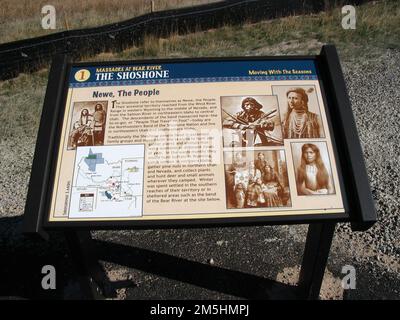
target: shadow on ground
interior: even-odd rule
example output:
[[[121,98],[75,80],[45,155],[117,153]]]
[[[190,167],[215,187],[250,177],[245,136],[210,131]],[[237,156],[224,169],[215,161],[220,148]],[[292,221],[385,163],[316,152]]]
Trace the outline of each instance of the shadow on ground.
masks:
[[[275,281],[277,272],[291,264],[299,263],[288,251],[296,251],[301,244],[296,245],[283,238],[269,248],[261,241],[254,240],[266,236],[262,232],[271,233],[277,238],[276,227],[263,228],[257,227],[237,229],[231,228],[205,230],[163,230],[100,232],[93,241],[98,256],[108,272],[124,268],[127,274],[133,275],[133,280],[137,285],[126,290],[125,299],[295,299],[295,287]],[[22,216],[14,217],[0,218],[0,271],[3,279],[0,288],[0,299],[79,299],[84,298],[81,293],[73,262],[70,257],[64,236],[61,232],[51,234],[48,242],[38,238],[22,235],[19,229],[22,221]],[[394,289],[393,282],[397,277],[392,277],[390,273],[377,271],[373,273],[363,270],[357,280],[357,289],[345,294],[345,299],[373,299],[396,298],[396,291],[388,292],[387,283]],[[41,284],[43,275],[40,271],[44,265],[54,265],[57,271],[57,290],[43,290]],[[224,248],[217,246],[219,251],[213,251],[213,237],[218,238],[223,233],[230,243]],[[202,243],[179,245],[181,237],[196,239],[205,238],[205,233],[210,237]],[[212,252],[219,265],[214,265],[204,263],[204,252]],[[271,249],[279,251],[283,258],[260,259]],[[253,238],[252,242],[242,240],[246,235]],[[374,292],[387,292],[380,296],[373,295]],[[254,248],[253,252],[248,252],[248,247]],[[164,239],[165,243],[158,243],[159,239]],[[137,246],[129,246],[133,242]]]
[[[62,233],[52,233],[48,242],[36,237],[22,235],[19,229],[22,221],[21,217],[0,218],[1,241],[0,245],[1,273],[4,277],[0,290],[0,297],[14,299],[63,299],[66,294],[70,298],[81,298],[79,288],[76,284],[70,285],[78,279]],[[147,249],[112,243],[100,240],[94,240],[94,244],[100,260],[138,270],[164,278],[168,286],[168,280],[178,281],[188,285],[209,290],[238,298],[253,299],[273,299],[282,298],[291,299],[295,298],[295,287],[254,275],[194,261]],[[57,290],[43,290],[41,285],[42,277],[41,269],[45,265],[54,265],[57,271]],[[65,292],[65,287],[72,288],[77,292]],[[197,298],[194,296],[187,296],[181,298]],[[139,287],[130,290],[139,291]]]
[[[100,259],[130,268],[136,269],[162,277],[177,281],[240,298],[251,299],[296,299],[295,287],[272,280],[250,274],[219,267],[212,266],[189,260],[150,250],[127,246],[119,244],[115,244],[97,240],[96,245],[98,249]]]

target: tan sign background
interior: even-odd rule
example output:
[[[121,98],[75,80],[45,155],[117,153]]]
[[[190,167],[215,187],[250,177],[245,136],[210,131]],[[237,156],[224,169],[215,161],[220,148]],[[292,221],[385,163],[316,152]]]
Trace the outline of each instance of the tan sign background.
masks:
[[[67,97],[50,212],[48,221],[89,220],[139,220],[266,216],[314,214],[321,213],[326,214],[344,212],[343,202],[327,118],[318,81],[266,81],[170,84],[117,87],[113,86],[81,88],[70,88]],[[288,104],[282,95],[286,88],[294,87],[315,88],[309,101],[311,111],[319,111],[325,137],[310,139],[284,139],[282,146],[270,146],[235,148],[249,154],[259,151],[282,150],[286,159],[288,183],[291,205],[276,207],[240,208],[227,209],[226,168],[224,162],[224,153],[232,150],[228,147],[223,148],[222,127],[221,97],[249,97],[277,95],[279,113],[281,120]],[[144,163],[141,200],[142,204],[141,215],[130,216],[124,211],[124,217],[120,217],[121,212],[110,211],[108,216],[82,215],[78,218],[70,218],[71,194],[80,188],[78,181],[73,181],[74,172],[77,168],[76,149],[67,148],[73,138],[78,141],[79,132],[73,132],[74,126],[72,121],[77,121],[76,109],[81,111],[85,102],[91,106],[98,101],[108,101],[107,107],[104,140],[101,145],[91,144],[94,152],[102,146],[110,147],[101,150],[113,150],[112,146],[132,144],[144,144]],[[296,170],[295,163],[299,161],[298,155],[293,155],[293,143],[313,143],[326,145],[325,159],[335,190],[334,194],[307,196],[299,196],[296,189]],[[159,91],[159,94],[150,97],[138,96],[120,96],[118,90],[131,91],[135,89]],[[105,187],[102,180],[99,184],[99,197],[105,197]],[[102,201],[125,201],[119,195]],[[93,98],[100,93],[110,94],[108,98]],[[121,180],[116,183],[130,187],[130,182]],[[88,199],[85,187],[82,187],[83,200]],[[94,135],[94,127],[88,129],[89,135]],[[202,163],[196,163],[198,156],[202,154]],[[93,111],[91,115],[94,124],[97,121]],[[117,184],[117,194],[124,188]],[[280,85],[278,92],[271,87]],[[107,154],[102,154],[103,159],[107,159]],[[95,177],[97,172],[88,172]]]

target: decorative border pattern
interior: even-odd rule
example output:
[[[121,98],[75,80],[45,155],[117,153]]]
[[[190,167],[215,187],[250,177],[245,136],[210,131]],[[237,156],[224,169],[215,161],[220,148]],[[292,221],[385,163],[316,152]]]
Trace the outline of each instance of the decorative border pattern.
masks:
[[[143,80],[125,80],[121,81],[101,82],[74,83],[70,83],[69,88],[95,87],[105,86],[142,85],[162,84],[181,83],[203,83],[220,82],[224,82],[265,81],[271,81],[294,80],[318,80],[318,77],[315,75],[287,75],[283,76],[260,76],[226,77],[206,77],[202,78],[198,77],[194,78],[163,79]]]

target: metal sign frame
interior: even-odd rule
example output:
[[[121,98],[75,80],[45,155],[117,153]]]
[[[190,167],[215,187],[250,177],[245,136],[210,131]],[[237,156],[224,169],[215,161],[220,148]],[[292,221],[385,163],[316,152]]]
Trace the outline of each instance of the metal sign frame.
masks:
[[[135,229],[158,228],[235,226],[244,225],[300,224],[328,222],[351,222],[353,230],[364,230],[370,227],[376,220],[376,214],[369,185],[361,148],[339,60],[335,47],[327,45],[323,47],[320,55],[310,56],[239,57],[235,58],[215,58],[160,60],[148,60],[134,61],[135,64],[154,63],[169,63],[219,61],[291,60],[296,59],[311,60],[315,61],[320,85],[324,102],[327,107],[327,116],[331,132],[333,148],[338,161],[337,167],[343,198],[345,213],[329,214],[311,214],[253,217],[157,220],[153,221],[82,221],[48,222],[48,215],[52,188],[54,182],[55,166],[60,138],[70,71],[72,67],[77,66],[115,65],[133,62],[125,61],[86,63],[71,63],[66,55],[58,56],[54,59],[50,72],[48,85],[45,98],[35,152],[24,217],[24,228],[25,232],[41,233],[45,230],[56,230],[72,228],[97,229]]]

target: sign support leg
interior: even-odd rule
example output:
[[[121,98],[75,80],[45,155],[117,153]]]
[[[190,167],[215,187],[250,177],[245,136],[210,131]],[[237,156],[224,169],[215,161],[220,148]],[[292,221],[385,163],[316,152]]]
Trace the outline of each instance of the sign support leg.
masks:
[[[320,223],[318,224],[310,224],[308,230],[302,264],[299,278],[298,289],[300,298],[310,300],[314,300],[318,299],[326,265],[334,233],[336,223]]]
[[[95,255],[90,231],[72,230],[74,231],[66,231],[65,234],[71,257],[79,275],[79,281],[83,295],[89,299],[103,299],[106,297],[116,297],[116,291],[111,287],[111,283],[107,276],[105,271],[98,261]]]

